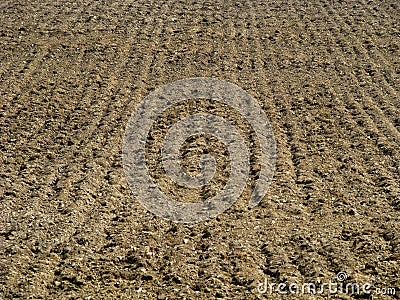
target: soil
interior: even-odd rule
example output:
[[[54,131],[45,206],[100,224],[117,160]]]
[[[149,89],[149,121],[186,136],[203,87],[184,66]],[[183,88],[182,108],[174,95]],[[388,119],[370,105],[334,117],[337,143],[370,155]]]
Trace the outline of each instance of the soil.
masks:
[[[30,1],[1,1],[0,6],[0,150],[0,299],[289,299],[294,298],[325,299],[327,295],[260,294],[256,287],[266,279],[272,283],[337,283],[337,273],[346,271],[348,283],[369,283],[375,288],[396,288],[396,295],[375,295],[373,299],[400,299],[400,5],[397,0],[375,1],[360,0],[282,1],[60,1]],[[196,224],[178,224],[158,217],[147,211],[131,194],[122,166],[121,149],[125,127],[132,112],[149,92],[167,83],[189,77],[215,77],[237,84],[253,96],[267,115],[275,134],[278,156],[274,179],[261,205],[247,209],[252,183],[230,209],[214,219]],[[198,136],[188,148],[215,146],[214,152],[222,161],[215,184],[207,195],[214,195],[228,176],[224,146]],[[330,297],[341,299],[362,298],[371,299],[372,295],[337,294]],[[182,157],[191,163],[192,156]],[[167,179],[165,189],[172,188]],[[154,175],[161,171],[154,166]],[[194,196],[205,197],[201,191]]]

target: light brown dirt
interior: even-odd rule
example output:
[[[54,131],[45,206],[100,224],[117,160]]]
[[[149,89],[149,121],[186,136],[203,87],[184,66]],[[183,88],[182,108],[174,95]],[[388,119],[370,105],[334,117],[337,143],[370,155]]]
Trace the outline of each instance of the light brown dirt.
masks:
[[[234,299],[289,298],[324,299],[317,295],[262,295],[257,292],[257,284],[267,279],[276,283],[330,282],[342,270],[349,275],[348,282],[370,283],[377,287],[396,287],[396,296],[379,296],[383,299],[400,298],[400,148],[400,5],[397,0],[307,1],[61,1],[1,1],[0,6],[0,148],[0,299]],[[125,125],[137,105],[151,90],[178,79],[198,76],[220,78],[239,85],[255,98],[267,114],[276,136],[279,157],[273,183],[261,205],[249,211],[246,207],[251,191],[251,185],[232,208],[215,219],[200,224],[180,225],[159,218],[146,211],[131,194],[122,169],[121,148]],[[356,295],[331,295],[335,298],[348,299]],[[206,145],[206,141],[199,139],[197,146]],[[226,177],[221,166],[219,176]]]

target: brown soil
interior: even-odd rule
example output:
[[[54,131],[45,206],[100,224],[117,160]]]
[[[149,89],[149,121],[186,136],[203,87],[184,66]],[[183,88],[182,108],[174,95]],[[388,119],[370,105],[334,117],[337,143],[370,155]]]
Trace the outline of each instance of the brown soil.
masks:
[[[276,283],[330,282],[340,270],[348,274],[348,282],[369,283],[377,287],[396,287],[397,295],[380,297],[400,299],[400,25],[400,5],[397,0],[378,1],[357,0],[287,1],[63,1],[1,1],[0,6],[0,145],[1,149],[0,184],[0,299],[229,299],[294,298],[321,299],[327,296],[309,295],[261,295],[256,286],[265,279]],[[150,214],[131,193],[122,169],[121,148],[125,126],[134,109],[150,91],[174,80],[191,77],[217,77],[236,84],[251,94],[265,110],[275,133],[279,158],[273,182],[262,204],[251,210],[245,208],[251,192],[250,186],[230,210],[207,222],[189,225],[175,224]],[[356,295],[331,295],[344,300]],[[227,176],[221,168],[219,176]],[[200,138],[198,144],[208,144]]]

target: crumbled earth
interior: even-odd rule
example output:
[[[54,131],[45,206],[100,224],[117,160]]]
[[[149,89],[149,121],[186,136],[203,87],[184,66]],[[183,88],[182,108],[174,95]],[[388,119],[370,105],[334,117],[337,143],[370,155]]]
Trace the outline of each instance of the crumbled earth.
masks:
[[[32,1],[7,1],[0,2],[0,299],[325,299],[328,295],[261,294],[257,289],[260,283],[320,283],[338,282],[337,273],[346,272],[346,283],[371,284],[375,288],[396,288],[396,295],[332,294],[330,298],[400,299],[400,4],[397,0],[375,1],[362,0],[280,1],[127,1]],[[192,77],[215,77],[237,84],[253,96],[267,115],[275,134],[278,156],[274,179],[262,203],[251,210],[247,208],[252,189],[251,180],[240,198],[229,210],[211,220],[195,224],[180,224],[160,218],[147,211],[131,193],[124,174],[121,153],[125,127],[132,112],[149,92],[175,80]],[[197,172],[199,149],[207,148],[218,157],[217,176],[210,189],[189,193],[174,191],[181,200],[196,201],[215,195],[229,176],[225,145],[200,135],[186,144],[181,163],[188,172]],[[171,187],[158,165],[153,163],[152,171],[168,193]],[[158,122],[153,132],[164,132],[163,122]],[[171,110],[171,119],[177,116],[177,108]],[[237,129],[246,136],[246,125]],[[224,110],[213,111],[223,117]],[[154,153],[148,151],[149,162]]]

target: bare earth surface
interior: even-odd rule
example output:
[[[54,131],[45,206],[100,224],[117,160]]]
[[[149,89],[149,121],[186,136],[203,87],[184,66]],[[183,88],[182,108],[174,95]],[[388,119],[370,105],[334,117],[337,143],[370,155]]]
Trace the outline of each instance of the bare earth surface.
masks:
[[[373,1],[362,0],[282,1],[16,1],[2,0],[0,6],[0,299],[292,299],[325,299],[327,295],[260,294],[256,288],[265,278],[272,283],[335,283],[337,272],[347,272],[347,282],[369,283],[375,288],[396,288],[396,295],[331,295],[331,298],[400,299],[400,5],[397,0]],[[260,205],[251,210],[246,207],[252,190],[250,185],[230,210],[205,223],[183,225],[164,220],[147,211],[131,194],[122,168],[121,149],[125,127],[132,112],[149,92],[172,81],[190,77],[215,77],[237,84],[253,96],[268,116],[276,137],[278,154],[276,174],[266,196]],[[218,142],[198,138],[192,146],[216,145],[215,154],[223,155]],[[221,166],[219,183],[227,176]]]

